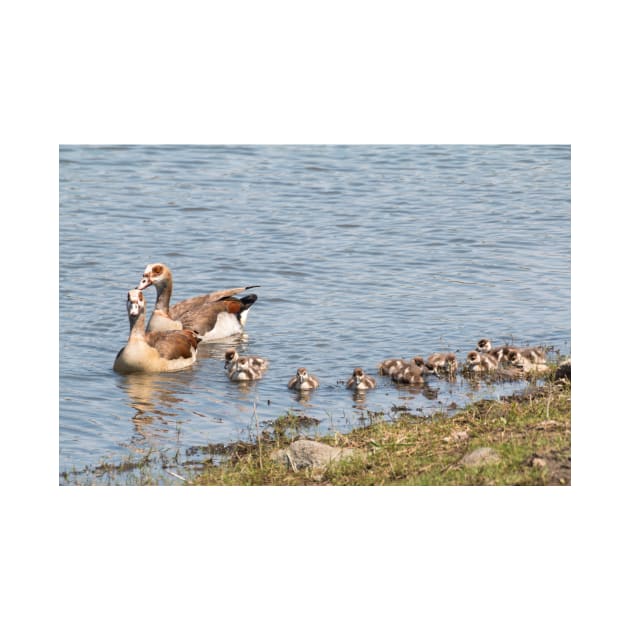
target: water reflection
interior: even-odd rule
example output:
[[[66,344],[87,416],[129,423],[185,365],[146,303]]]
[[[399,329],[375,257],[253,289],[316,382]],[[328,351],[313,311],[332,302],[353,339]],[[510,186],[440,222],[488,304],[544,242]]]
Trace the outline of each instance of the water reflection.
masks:
[[[470,390],[477,391],[499,385],[507,385],[513,383],[520,383],[527,384],[528,381],[533,380],[523,373],[505,371],[489,372],[475,372],[463,370],[461,374],[462,380],[467,385]]]
[[[312,394],[317,390],[292,390],[294,399],[301,404],[306,407],[311,407],[314,405],[309,404]]]
[[[239,335],[235,335],[226,339],[209,343],[203,343],[198,346],[198,351],[197,356],[198,360],[211,359],[216,359],[224,361],[226,351],[230,349],[237,350],[241,354],[247,346],[248,338],[247,334],[244,333]]]
[[[170,432],[181,409],[185,404],[185,399],[177,393],[182,385],[174,374],[131,374],[126,376],[118,383],[118,387],[126,392],[129,400],[129,406],[134,412],[130,419],[134,429],[130,442],[137,453],[138,447],[147,445],[151,448],[164,439],[164,435]]]
[[[420,384],[411,384],[393,383],[398,390],[407,394],[407,395],[400,396],[405,399],[412,399],[420,395],[424,396],[427,400],[436,400],[439,393],[439,388],[432,387],[426,383]]]
[[[179,406],[183,403],[184,399],[176,395],[176,390],[182,387],[178,380],[170,379],[168,374],[131,374],[126,376],[118,386],[126,392],[129,398],[130,407],[136,411],[133,418],[151,419],[156,418],[161,420],[166,417],[177,415],[174,411],[169,413],[168,409]]]
[[[368,390],[352,390],[352,398],[355,404],[354,406],[359,409],[365,409],[365,404],[367,397]]]

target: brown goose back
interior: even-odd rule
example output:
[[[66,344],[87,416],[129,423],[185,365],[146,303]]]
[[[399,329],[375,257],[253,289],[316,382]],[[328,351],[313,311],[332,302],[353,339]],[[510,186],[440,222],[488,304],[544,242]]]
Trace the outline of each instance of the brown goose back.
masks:
[[[193,356],[193,350],[197,348],[198,342],[196,334],[190,330],[185,329],[180,331],[176,330],[170,331],[154,332],[146,333],[145,339],[148,344],[156,349],[161,357],[170,360],[181,358],[189,358]]]
[[[203,299],[193,298],[181,302],[170,308],[169,314],[172,319],[180,321],[185,328],[190,328],[203,335],[212,330],[215,326],[220,313],[234,314],[239,319],[242,312],[250,308],[257,298],[256,294],[251,294],[242,298],[228,297],[209,302]]]

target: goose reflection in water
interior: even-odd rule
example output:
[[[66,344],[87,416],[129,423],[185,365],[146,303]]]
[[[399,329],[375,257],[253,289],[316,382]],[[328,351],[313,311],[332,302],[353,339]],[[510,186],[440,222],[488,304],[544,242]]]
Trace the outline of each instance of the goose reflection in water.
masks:
[[[129,404],[134,413],[131,420],[137,433],[146,440],[150,440],[151,436],[167,433],[174,417],[178,417],[180,409],[185,405],[185,400],[174,393],[181,387],[175,374],[163,373],[159,374],[129,374],[118,386],[125,391],[129,398]]]
[[[429,400],[433,400],[437,399],[439,393],[439,389],[430,386],[426,383],[418,384],[413,384],[395,383],[396,388],[402,393],[405,392],[410,395],[401,395],[401,399],[412,399],[420,394]]]
[[[296,401],[307,407],[314,407],[310,402],[312,396],[316,390],[312,389],[307,389],[305,390],[293,390],[294,397]]]
[[[365,404],[367,396],[366,397],[367,390],[356,389],[352,391],[352,397],[354,404],[353,406],[359,409],[365,409]]]

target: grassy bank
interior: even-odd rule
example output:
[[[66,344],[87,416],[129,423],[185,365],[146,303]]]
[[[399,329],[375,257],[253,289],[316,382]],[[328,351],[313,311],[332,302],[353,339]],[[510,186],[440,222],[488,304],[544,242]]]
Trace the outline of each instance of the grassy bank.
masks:
[[[192,482],[197,485],[571,485],[570,406],[571,382],[550,380],[541,386],[503,400],[477,402],[450,417],[443,415],[423,417],[406,414],[392,422],[373,415],[371,425],[350,432],[318,438],[320,442],[337,447],[354,449],[352,458],[334,462],[323,468],[292,468],[274,458],[274,453],[287,446],[299,435],[301,423],[310,419],[286,415],[262,433],[255,444],[240,443],[224,448],[222,454],[228,458],[218,466],[209,462]],[[480,448],[490,449],[492,460],[467,466],[461,459]]]

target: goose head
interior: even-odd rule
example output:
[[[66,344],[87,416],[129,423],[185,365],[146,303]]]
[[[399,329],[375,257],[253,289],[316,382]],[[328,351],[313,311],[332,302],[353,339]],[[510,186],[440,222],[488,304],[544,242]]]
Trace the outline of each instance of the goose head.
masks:
[[[492,345],[490,339],[484,338],[480,340],[479,340],[477,344],[476,350],[479,352],[488,352],[492,349]]]
[[[139,283],[137,289],[142,290],[151,285],[155,285],[158,292],[170,283],[172,283],[172,275],[170,269],[164,263],[155,263],[147,265],[147,266]]]
[[[297,369],[296,373],[299,383],[303,383],[307,380],[308,376],[308,373],[306,369],[302,367],[301,367]]]
[[[518,368],[522,368],[525,362],[523,357],[518,350],[511,350],[507,355],[507,361],[511,364]]]
[[[472,351],[467,354],[466,360],[466,364],[470,366],[480,364],[481,359],[480,355],[478,351]]]
[[[145,300],[142,291],[137,289],[133,289],[128,292],[127,301],[127,309],[130,319],[136,320],[145,310]]]
[[[352,374],[351,380],[357,385],[358,385],[364,380],[365,376],[365,374],[362,368],[355,368]]]
[[[239,358],[237,351],[233,349],[230,349],[225,352],[225,362],[224,367],[228,368],[227,367],[234,362]]]

